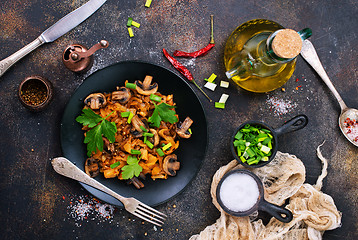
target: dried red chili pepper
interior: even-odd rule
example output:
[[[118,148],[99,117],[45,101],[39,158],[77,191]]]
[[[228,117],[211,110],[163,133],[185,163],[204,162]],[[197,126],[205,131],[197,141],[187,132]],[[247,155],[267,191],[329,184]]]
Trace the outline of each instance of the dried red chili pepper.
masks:
[[[209,43],[207,46],[199,50],[192,52],[187,53],[189,52],[180,51],[178,50],[174,51],[173,55],[179,57],[189,57],[194,58],[199,57],[204,55],[211,49],[215,46],[215,44]]]
[[[194,58],[202,56],[208,53],[208,51],[212,49],[215,45],[213,34],[213,15],[211,15],[211,34],[210,43],[205,47],[199,50],[192,52],[188,52],[180,51],[178,50],[174,51],[173,55],[179,57],[189,57]]]
[[[193,82],[196,87],[212,102],[212,101],[209,97],[197,84],[194,79],[193,76],[190,71],[173,57],[163,48],[163,51],[164,55],[175,68],[190,81]]]

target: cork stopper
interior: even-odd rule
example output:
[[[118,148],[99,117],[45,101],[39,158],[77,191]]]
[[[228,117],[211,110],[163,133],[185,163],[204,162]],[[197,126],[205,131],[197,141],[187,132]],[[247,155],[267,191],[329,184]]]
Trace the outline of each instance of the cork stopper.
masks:
[[[284,29],[279,31],[278,32],[272,42],[272,48],[275,54],[280,57],[283,58],[293,58],[297,56],[300,52],[302,47],[302,40],[298,33],[295,31],[291,29]]]

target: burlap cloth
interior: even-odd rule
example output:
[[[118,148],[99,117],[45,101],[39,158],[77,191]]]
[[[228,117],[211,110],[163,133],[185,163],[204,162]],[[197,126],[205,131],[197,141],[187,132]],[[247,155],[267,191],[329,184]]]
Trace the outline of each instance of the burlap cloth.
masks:
[[[286,199],[289,199],[289,204],[285,207],[292,211],[294,217],[290,223],[283,223],[272,217],[266,226],[263,224],[261,219],[255,221],[255,216],[239,217],[230,216],[223,211],[217,202],[216,197],[216,187],[223,175],[229,171],[234,169],[245,168],[234,160],[219,169],[214,175],[211,187],[211,195],[215,206],[221,213],[220,218],[212,225],[206,227],[200,234],[191,236],[189,240],[236,240],[240,239],[259,240],[263,239],[267,240],[280,239],[295,240],[308,239],[315,240],[322,239],[323,231],[334,229],[341,226],[341,214],[337,209],[331,196],[327,195],[320,191],[322,186],[322,180],[327,174],[327,161],[322,155],[318,146],[317,151],[317,156],[322,162],[322,172],[315,185],[305,184],[305,169],[304,165],[300,159],[293,155],[279,152],[271,163],[261,168],[251,169],[263,182],[265,190],[265,199],[274,204],[281,205],[285,203]]]

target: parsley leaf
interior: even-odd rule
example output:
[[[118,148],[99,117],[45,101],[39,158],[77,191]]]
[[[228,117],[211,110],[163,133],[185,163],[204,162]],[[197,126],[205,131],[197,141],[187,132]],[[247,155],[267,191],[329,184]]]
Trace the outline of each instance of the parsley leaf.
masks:
[[[165,103],[162,103],[158,105],[153,104],[155,105],[155,109],[153,112],[152,116],[148,118],[148,122],[152,123],[155,127],[159,127],[161,121],[172,123],[172,124],[179,121],[178,120],[177,116],[175,116],[176,112],[173,110],[170,109],[174,108],[176,107]]]
[[[89,128],[92,128],[96,126],[103,118],[95,113],[93,110],[89,109],[82,109],[82,115],[78,116],[76,119],[76,121],[86,126],[88,125]]]
[[[127,164],[129,165],[126,165],[121,168],[122,172],[122,178],[125,179],[130,179],[134,177],[135,175],[137,178],[142,171],[143,169],[139,164],[138,165],[139,161],[136,157],[132,156],[128,156],[127,159]]]
[[[90,158],[92,152],[96,152],[96,150],[103,151],[103,140],[102,136],[106,137],[112,144],[115,140],[115,135],[117,131],[116,124],[107,120],[94,112],[90,109],[83,109],[81,115],[76,118],[76,121],[90,128],[91,128],[86,134],[84,141],[87,145],[87,154]]]

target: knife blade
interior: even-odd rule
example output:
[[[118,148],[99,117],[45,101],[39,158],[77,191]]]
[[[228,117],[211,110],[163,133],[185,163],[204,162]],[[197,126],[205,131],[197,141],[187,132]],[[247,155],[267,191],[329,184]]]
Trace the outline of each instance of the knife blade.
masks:
[[[37,48],[45,43],[52,42],[71,30],[77,26],[89,17],[104,4],[108,0],[90,0],[85,4],[73,11],[68,14],[62,18],[53,25],[46,30],[37,38],[35,40],[13,54],[1,61],[0,62],[0,77],[14,64],[22,58]]]

